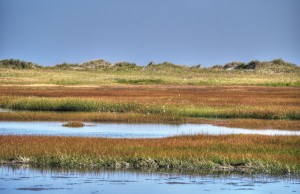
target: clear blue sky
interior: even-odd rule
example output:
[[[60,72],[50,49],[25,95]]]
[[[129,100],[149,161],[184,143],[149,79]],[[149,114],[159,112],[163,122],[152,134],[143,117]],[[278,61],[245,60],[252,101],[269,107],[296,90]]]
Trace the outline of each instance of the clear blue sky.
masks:
[[[300,65],[300,0],[294,0],[25,0],[0,0],[0,59],[14,58],[38,63],[44,65],[52,65],[65,62],[78,63],[100,58],[112,62],[125,61],[134,62],[140,65],[145,65],[152,61],[158,62],[169,61],[177,64],[194,65],[201,64],[208,66],[234,61],[240,61],[247,62],[253,59],[262,60],[268,60],[276,58],[280,58]]]

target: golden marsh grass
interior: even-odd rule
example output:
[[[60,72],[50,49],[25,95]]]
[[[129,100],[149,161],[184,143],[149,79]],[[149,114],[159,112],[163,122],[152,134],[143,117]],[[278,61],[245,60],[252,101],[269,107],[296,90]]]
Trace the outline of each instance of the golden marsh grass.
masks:
[[[63,69],[65,70],[47,68],[37,69],[16,69],[0,68],[0,84],[21,85],[39,84],[62,85],[100,85],[131,84],[146,84],[197,85],[223,85],[264,86],[299,86],[299,71],[296,67],[294,71],[283,72],[269,71],[252,71],[238,70],[232,71],[212,69],[195,69],[186,67],[176,68],[170,68],[166,67],[162,68],[151,68],[145,69],[141,67],[132,69],[107,68],[95,70],[73,70]]]
[[[220,165],[227,165],[232,167],[241,165],[247,169],[247,166],[263,172],[270,173],[278,172],[283,173],[289,172],[296,173],[300,173],[300,154],[299,150],[300,142],[300,137],[296,136],[272,136],[250,135],[230,135],[218,136],[199,135],[195,136],[187,136],[157,139],[119,139],[97,138],[61,137],[21,136],[0,136],[0,146],[1,144],[0,157],[2,161],[13,161],[20,156],[27,158],[35,165],[46,165],[71,167],[90,166],[98,167],[105,166],[113,167],[118,163],[127,163],[137,168],[142,167],[144,164],[135,164],[139,162],[146,162],[146,166],[152,162],[156,168],[188,168],[192,169],[213,168]]]

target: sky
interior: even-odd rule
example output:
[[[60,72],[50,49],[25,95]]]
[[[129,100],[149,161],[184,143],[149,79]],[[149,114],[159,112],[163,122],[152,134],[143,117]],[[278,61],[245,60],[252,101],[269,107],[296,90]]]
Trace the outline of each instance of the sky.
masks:
[[[148,0],[25,0],[0,0],[0,59],[17,59],[34,62],[43,65],[53,65],[65,62],[70,63],[80,63],[97,59],[103,59],[113,63],[122,61],[133,62],[139,65],[146,65],[151,61],[158,63],[166,61],[183,65],[196,65],[201,64],[206,67],[218,64],[223,64],[233,61],[248,62],[252,60],[270,60],[278,58],[300,65],[300,0],[294,0]]]

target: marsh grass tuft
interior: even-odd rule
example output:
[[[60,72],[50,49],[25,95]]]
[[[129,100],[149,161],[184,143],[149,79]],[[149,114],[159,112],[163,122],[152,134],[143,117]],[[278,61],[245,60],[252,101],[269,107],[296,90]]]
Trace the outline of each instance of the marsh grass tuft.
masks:
[[[164,82],[164,80],[160,79],[116,79],[116,82],[120,84],[163,84]]]
[[[81,122],[67,122],[69,123],[65,123],[61,126],[67,127],[71,127],[76,128],[82,127],[85,125]]]

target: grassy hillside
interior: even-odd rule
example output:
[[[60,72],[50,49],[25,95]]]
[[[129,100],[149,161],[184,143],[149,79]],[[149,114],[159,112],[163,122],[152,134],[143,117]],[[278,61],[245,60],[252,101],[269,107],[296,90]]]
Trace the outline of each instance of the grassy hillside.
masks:
[[[31,62],[27,62],[19,60],[11,59],[8,59],[4,60],[0,60],[0,68],[4,68],[19,69],[31,69],[42,68],[42,66],[37,64],[35,64]]]
[[[201,68],[201,66],[192,66],[194,67],[181,66],[166,62],[159,64],[151,63],[144,67],[131,63],[123,62],[112,64],[103,60],[97,60],[88,62],[81,64],[60,64],[53,67],[44,67],[30,63],[13,60],[1,60],[0,65],[0,84],[12,84],[23,85],[40,84],[63,85],[96,85],[119,84],[163,84],[167,85],[171,84],[192,85],[236,85],[275,86],[300,86],[300,68],[296,65],[285,62],[282,60],[276,60],[265,62],[252,61],[247,64],[237,62],[226,64],[223,66],[216,66],[209,68]]]

